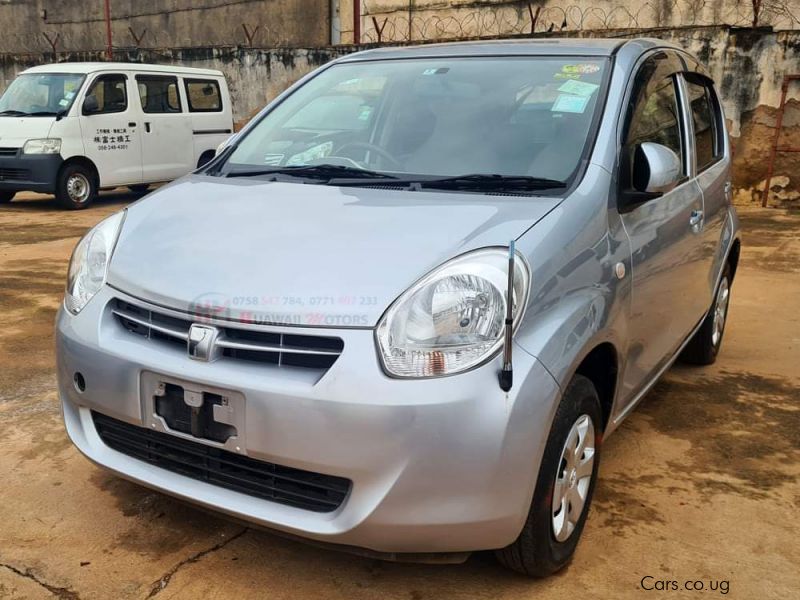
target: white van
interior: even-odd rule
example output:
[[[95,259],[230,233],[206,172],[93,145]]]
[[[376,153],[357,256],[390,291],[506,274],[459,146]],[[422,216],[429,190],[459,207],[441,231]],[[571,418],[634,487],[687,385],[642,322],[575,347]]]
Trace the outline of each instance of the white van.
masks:
[[[144,191],[149,184],[172,180],[188,173],[213,158],[216,148],[232,134],[233,126],[230,96],[224,76],[220,71],[155,65],[119,63],[64,63],[34,67],[19,74],[0,98],[0,203],[10,202],[18,191],[53,193],[65,208],[78,209],[88,207],[99,188],[127,186],[136,191]]]

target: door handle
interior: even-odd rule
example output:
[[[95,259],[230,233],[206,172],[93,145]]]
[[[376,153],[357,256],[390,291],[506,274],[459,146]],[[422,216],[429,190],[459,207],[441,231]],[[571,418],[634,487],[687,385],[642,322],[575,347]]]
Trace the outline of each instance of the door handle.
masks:
[[[136,122],[129,122],[128,125],[128,127],[136,127]]]
[[[691,214],[689,221],[690,227],[696,228],[702,225],[704,217],[704,212],[701,210],[694,210]]]
[[[145,129],[148,134],[151,130],[151,125],[149,122],[145,122]]]

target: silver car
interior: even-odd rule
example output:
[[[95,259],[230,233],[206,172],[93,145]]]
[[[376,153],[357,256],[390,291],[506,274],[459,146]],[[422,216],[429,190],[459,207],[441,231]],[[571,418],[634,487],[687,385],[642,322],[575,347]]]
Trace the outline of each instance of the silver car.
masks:
[[[77,245],[70,265],[65,301],[57,319],[58,380],[67,433],[90,460],[133,481],[268,528],[345,549],[396,560],[460,561],[471,551],[493,549],[504,565],[536,577],[554,573],[571,559],[588,515],[603,442],[677,358],[710,365],[719,353],[740,245],[731,195],[729,146],[720,100],[704,67],[681,49],[657,40],[559,40],[466,43],[369,50],[339,59],[315,71],[272,102],[204,168],[159,190],[98,224]]]

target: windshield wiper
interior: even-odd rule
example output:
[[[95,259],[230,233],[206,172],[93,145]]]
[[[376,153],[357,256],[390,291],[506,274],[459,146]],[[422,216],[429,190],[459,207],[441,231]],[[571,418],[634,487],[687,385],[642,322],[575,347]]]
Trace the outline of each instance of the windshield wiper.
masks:
[[[546,178],[530,176],[512,176],[496,174],[483,174],[479,173],[432,179],[419,181],[419,185],[424,188],[490,191],[526,191],[556,188],[565,188],[567,184],[563,181]]]
[[[492,192],[519,192],[560,188],[568,187],[565,181],[531,176],[512,176],[496,174],[482,174],[478,173],[447,177],[433,178],[418,177],[404,178],[395,178],[388,183],[394,186],[409,186],[413,189],[435,189]],[[379,182],[372,180],[332,179],[329,183],[333,185],[353,186],[368,185]]]
[[[0,111],[0,116],[27,116],[30,114],[28,113],[23,111],[15,110],[3,110],[5,111]]]
[[[287,175],[328,181],[335,178],[397,179],[394,176],[380,172],[342,165],[323,164],[319,165],[309,165],[289,166],[227,172],[226,177],[252,177],[268,175]]]

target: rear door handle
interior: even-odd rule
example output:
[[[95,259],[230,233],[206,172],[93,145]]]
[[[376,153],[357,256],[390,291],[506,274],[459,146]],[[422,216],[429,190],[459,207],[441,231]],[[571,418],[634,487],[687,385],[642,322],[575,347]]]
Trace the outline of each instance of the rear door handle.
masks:
[[[704,212],[701,210],[694,210],[691,214],[689,221],[690,227],[696,228],[702,225],[704,217]]]
[[[151,130],[151,125],[149,122],[145,122],[145,129],[148,134]]]

